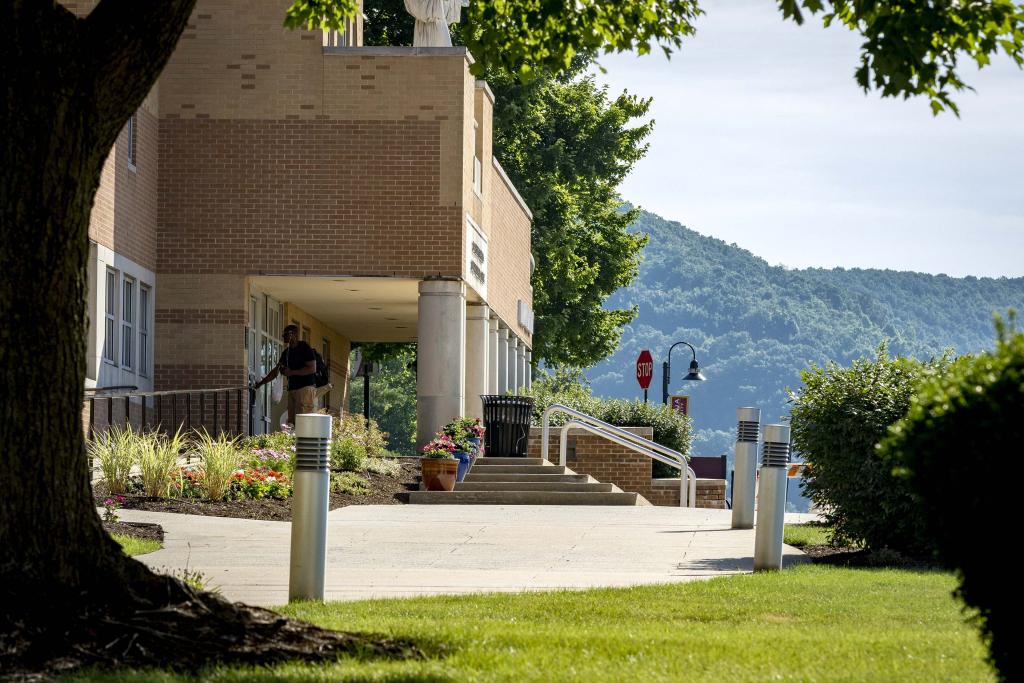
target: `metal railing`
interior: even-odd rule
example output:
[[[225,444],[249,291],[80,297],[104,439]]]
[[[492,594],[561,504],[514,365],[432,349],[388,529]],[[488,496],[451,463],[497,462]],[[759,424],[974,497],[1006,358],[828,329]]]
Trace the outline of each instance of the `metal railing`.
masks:
[[[696,476],[692,469],[688,466],[686,456],[679,452],[587,414],[564,405],[555,403],[548,407],[544,412],[542,418],[542,437],[541,452],[543,460],[548,460],[550,427],[550,415],[555,412],[565,413],[573,418],[561,428],[559,443],[559,465],[566,466],[568,432],[571,427],[579,428],[640,453],[646,455],[650,458],[680,470],[680,507],[696,507]]]
[[[239,436],[248,436],[254,432],[254,418],[255,390],[250,386],[218,388],[213,389],[140,392],[133,385],[87,389],[84,403],[88,410],[87,438],[92,440],[97,430],[122,425],[145,430],[151,428],[173,433],[180,429],[187,432],[196,429],[204,429],[214,435],[222,432]],[[102,423],[97,424],[98,407],[105,410]]]

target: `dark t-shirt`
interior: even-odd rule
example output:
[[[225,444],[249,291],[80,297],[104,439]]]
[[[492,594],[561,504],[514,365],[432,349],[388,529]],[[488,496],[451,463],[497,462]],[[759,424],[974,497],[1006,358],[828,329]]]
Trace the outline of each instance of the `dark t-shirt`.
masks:
[[[301,340],[294,348],[285,347],[280,358],[280,363],[292,370],[302,370],[310,362],[315,360],[314,352],[307,342]],[[291,376],[287,378],[288,384],[288,391],[315,385],[315,373],[306,375]]]

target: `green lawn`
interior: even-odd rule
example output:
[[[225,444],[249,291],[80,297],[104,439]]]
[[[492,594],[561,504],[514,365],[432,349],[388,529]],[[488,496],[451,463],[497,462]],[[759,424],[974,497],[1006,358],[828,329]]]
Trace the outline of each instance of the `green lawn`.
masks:
[[[801,524],[786,524],[784,528],[784,543],[796,547],[801,547],[809,545],[828,545],[831,531],[831,527],[818,523],[813,523]]]
[[[130,556],[141,555],[157,551],[161,548],[161,544],[156,540],[140,539],[115,533],[110,536],[121,545],[125,553]]]
[[[415,662],[345,661],[329,666],[288,665],[269,669],[233,668],[207,672],[203,681],[588,681],[824,681],[992,681],[979,640],[950,596],[955,580],[947,573],[894,570],[850,570],[808,565],[777,573],[738,576],[686,584],[572,592],[510,594],[296,605],[282,611],[331,628],[400,637],[417,641],[434,654],[446,645],[448,655]],[[166,681],[188,680],[165,673],[143,672],[104,678],[95,676],[83,680]]]

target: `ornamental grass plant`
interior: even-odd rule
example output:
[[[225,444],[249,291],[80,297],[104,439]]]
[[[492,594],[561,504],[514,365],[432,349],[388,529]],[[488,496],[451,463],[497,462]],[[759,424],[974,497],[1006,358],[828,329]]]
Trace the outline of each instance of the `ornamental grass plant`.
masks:
[[[202,461],[202,478],[203,486],[211,500],[223,500],[229,491],[233,475],[239,468],[242,458],[242,453],[238,446],[238,440],[222,433],[215,437],[210,436],[206,431],[198,433],[198,442],[199,454]]]
[[[117,495],[126,493],[129,487],[131,470],[136,461],[136,443],[139,436],[130,426],[123,428],[113,426],[104,432],[97,434],[93,440],[88,442],[87,449],[89,456],[97,460],[110,494]]]
[[[154,431],[138,435],[137,450],[139,468],[144,494],[152,497],[168,497],[180,469],[179,457],[187,444],[179,429],[171,438]]]

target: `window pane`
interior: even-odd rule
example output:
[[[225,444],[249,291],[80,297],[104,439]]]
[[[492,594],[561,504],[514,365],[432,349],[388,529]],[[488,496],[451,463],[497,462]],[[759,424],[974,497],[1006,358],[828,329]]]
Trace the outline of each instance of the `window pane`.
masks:
[[[133,338],[131,326],[127,325],[122,325],[122,366],[130,370],[132,366],[132,340]]]

